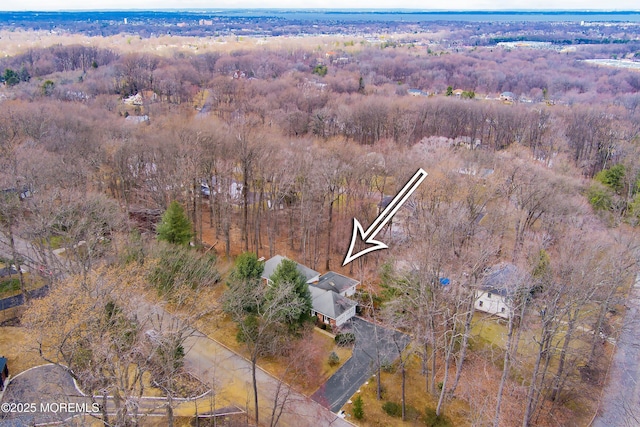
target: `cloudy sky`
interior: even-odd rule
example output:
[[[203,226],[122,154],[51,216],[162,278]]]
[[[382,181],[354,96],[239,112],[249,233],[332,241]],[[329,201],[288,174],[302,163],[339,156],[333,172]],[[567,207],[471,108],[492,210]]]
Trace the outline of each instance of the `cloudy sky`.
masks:
[[[590,10],[640,10],[640,0],[611,0],[607,1],[599,0],[449,0],[445,2],[433,0],[283,0],[114,0],[0,0],[0,10],[36,10],[123,9],[204,8],[368,8],[400,8],[430,10],[442,10],[445,4],[447,10],[487,10],[542,9],[565,10],[569,9]]]

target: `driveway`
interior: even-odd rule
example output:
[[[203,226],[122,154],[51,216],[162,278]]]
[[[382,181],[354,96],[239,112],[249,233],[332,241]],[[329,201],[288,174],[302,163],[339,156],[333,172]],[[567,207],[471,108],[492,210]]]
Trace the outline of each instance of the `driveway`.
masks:
[[[630,296],[627,301],[628,308],[624,321],[624,325],[617,343],[617,348],[604,396],[599,416],[593,422],[592,427],[636,427],[640,425],[640,275],[638,275]]]
[[[19,425],[23,426],[37,424],[60,423],[73,416],[73,412],[62,412],[40,411],[49,403],[78,403],[86,402],[90,405],[90,399],[82,395],[77,389],[70,375],[59,366],[50,364],[36,367],[23,372],[12,378],[5,391],[2,399],[2,403],[28,404],[33,405],[23,412],[8,412],[4,410],[0,413],[0,425],[6,426]]]
[[[313,394],[312,399],[331,409],[332,412],[337,412],[374,372],[378,353],[381,363],[391,363],[399,357],[398,348],[404,349],[410,340],[408,336],[397,331],[379,326],[360,318],[353,318],[345,329],[351,330],[356,336],[356,342],[352,357],[317,391]]]

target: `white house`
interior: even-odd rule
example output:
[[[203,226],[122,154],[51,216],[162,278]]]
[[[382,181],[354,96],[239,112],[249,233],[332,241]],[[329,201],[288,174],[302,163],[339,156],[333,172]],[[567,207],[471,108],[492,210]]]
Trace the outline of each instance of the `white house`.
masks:
[[[297,270],[306,278],[312,300],[312,306],[311,315],[317,317],[323,323],[339,327],[351,318],[355,316],[357,303],[347,297],[355,294],[357,285],[361,283],[356,280],[334,272],[329,272],[323,275],[318,272],[296,262]],[[276,255],[265,262],[263,272],[261,276],[265,283],[269,284],[271,276],[277,267],[285,257]]]
[[[311,314],[318,317],[321,322],[335,326],[341,326],[348,320],[355,316],[357,303],[333,291],[318,288],[311,284],[309,288],[312,298],[312,309]]]
[[[509,318],[511,314],[511,295],[518,279],[518,270],[516,266],[510,263],[506,263],[495,266],[488,270],[479,289],[476,290],[475,310],[484,312],[504,318]]]

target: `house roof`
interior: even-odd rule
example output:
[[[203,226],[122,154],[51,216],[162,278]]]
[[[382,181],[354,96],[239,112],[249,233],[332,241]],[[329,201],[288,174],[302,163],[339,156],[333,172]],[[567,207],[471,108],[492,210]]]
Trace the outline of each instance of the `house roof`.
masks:
[[[312,298],[312,304],[313,310],[335,320],[348,310],[357,305],[357,303],[334,292],[318,288],[314,286],[309,286]]]
[[[508,263],[502,263],[492,267],[486,272],[481,284],[481,288],[486,291],[504,296],[506,296],[514,286],[512,284],[518,280],[519,269],[514,264]]]
[[[2,372],[5,368],[7,364],[7,359],[4,357],[0,357],[0,372]]]
[[[283,259],[289,259],[280,255],[276,255],[265,262],[264,269],[261,277],[265,279],[270,280],[270,278],[273,274],[278,265],[280,264]],[[309,268],[303,265],[296,262],[297,270],[306,278],[308,282],[316,280],[319,277],[320,273]]]
[[[321,276],[320,277],[318,283],[312,285],[324,290],[328,290],[336,292],[341,293],[353,287],[358,285],[360,282],[354,279],[342,275],[331,271]]]

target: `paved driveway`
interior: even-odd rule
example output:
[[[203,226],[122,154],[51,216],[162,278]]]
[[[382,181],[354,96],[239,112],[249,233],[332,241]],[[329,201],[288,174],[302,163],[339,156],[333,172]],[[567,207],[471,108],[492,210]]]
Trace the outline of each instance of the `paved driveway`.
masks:
[[[353,318],[348,327],[356,336],[356,342],[352,357],[311,397],[316,401],[336,412],[341,408],[358,389],[375,371],[375,366],[378,351],[381,363],[395,361],[399,355],[398,348],[404,349],[410,340],[408,336],[397,331],[377,326],[360,318]]]

